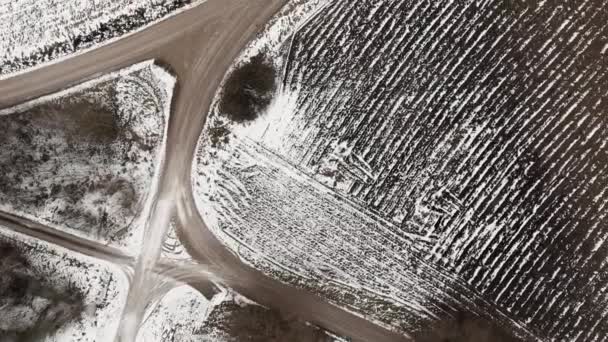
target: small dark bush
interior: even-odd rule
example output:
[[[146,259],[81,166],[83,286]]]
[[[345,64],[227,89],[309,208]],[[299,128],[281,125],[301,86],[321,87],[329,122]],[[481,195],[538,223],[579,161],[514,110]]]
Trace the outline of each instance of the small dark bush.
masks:
[[[210,139],[211,141],[212,147],[217,147],[222,144],[227,144],[229,141],[229,136],[230,132],[225,126],[217,125],[219,126],[212,127],[209,132]]]
[[[247,63],[236,69],[229,75],[224,88],[224,92],[219,104],[219,109],[220,113],[234,121],[239,123],[253,121],[266,109],[272,100],[272,96],[276,88],[276,70],[271,64],[267,62],[262,54],[258,54]]]

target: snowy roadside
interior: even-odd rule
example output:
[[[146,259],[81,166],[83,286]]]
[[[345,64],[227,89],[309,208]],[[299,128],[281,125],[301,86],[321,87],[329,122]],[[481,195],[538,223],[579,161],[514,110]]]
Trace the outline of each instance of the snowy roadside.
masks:
[[[118,39],[137,32],[153,24],[205,2],[205,0],[144,0],[122,1],[102,0],[74,1],[40,0],[0,0],[0,79],[4,78],[73,56],[112,42]]]
[[[198,341],[201,339],[195,339],[196,331],[202,328],[205,323],[208,314],[213,307],[212,303],[208,300],[199,292],[195,289],[187,285],[183,285],[175,288],[170,291],[159,300],[156,304],[151,306],[147,313],[137,338],[137,342],[190,341]]]

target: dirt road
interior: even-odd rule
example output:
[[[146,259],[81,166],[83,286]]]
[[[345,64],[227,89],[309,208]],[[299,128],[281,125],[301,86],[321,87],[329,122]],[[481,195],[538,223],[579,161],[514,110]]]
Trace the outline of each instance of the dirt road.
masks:
[[[191,190],[190,173],[195,146],[205,121],[205,117],[215,92],[225,72],[239,52],[251,38],[283,4],[286,0],[210,0],[203,4],[130,36],[90,52],[4,80],[0,81],[0,108],[16,104],[28,99],[52,92],[93,77],[147,59],[155,59],[169,66],[178,77],[178,85],[170,121],[166,162],[161,182],[161,190],[157,198],[171,201],[182,214],[177,234],[195,260],[210,264],[229,285],[250,298],[282,312],[317,324],[335,332],[362,341],[403,341],[405,337],[394,334],[359,317],[333,306],[315,295],[282,284],[245,265],[231,252],[224,247],[207,228],[195,208]],[[38,230],[40,237],[66,245],[66,236],[43,234]],[[79,246],[71,240],[70,245],[75,249],[90,250],[92,246]],[[22,232],[34,232],[24,224]],[[95,253],[103,253],[104,248],[98,248]],[[137,303],[144,298],[130,298]]]

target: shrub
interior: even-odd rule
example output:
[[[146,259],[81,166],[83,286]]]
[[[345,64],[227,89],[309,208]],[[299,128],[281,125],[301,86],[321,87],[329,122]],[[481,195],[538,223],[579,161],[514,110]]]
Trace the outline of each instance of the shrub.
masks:
[[[224,91],[219,104],[219,110],[221,114],[238,123],[249,122],[255,120],[268,106],[272,100],[272,96],[276,89],[276,71],[274,67],[266,61],[264,55],[258,54],[248,62],[239,67],[230,74],[225,84]]]

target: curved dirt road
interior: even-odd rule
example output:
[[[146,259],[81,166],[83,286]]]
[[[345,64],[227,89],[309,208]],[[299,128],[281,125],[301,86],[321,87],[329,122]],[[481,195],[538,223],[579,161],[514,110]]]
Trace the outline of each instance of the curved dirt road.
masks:
[[[89,78],[147,59],[155,59],[170,66],[178,78],[177,92],[174,97],[168,136],[166,162],[161,180],[161,188],[158,198],[171,201],[182,214],[178,235],[194,259],[210,265],[231,287],[256,301],[285,313],[317,324],[335,332],[362,341],[404,341],[404,337],[390,332],[359,317],[333,306],[314,295],[285,285],[266,276],[242,263],[236,256],[224,247],[207,228],[195,207],[191,192],[190,173],[195,147],[204,123],[208,107],[225,72],[239,52],[249,40],[283,4],[286,0],[210,0],[203,4],[120,40],[72,58],[0,81],[0,108],[16,104],[25,100],[56,91]],[[43,238],[65,244],[65,236],[45,234]],[[80,246],[84,250],[92,247]]]

